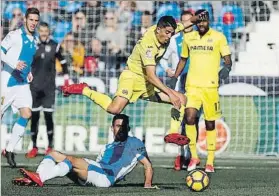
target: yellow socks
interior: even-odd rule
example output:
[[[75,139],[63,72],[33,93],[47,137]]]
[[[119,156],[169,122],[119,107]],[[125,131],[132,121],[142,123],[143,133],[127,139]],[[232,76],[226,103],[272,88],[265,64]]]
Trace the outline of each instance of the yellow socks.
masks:
[[[187,136],[190,140],[189,146],[192,158],[198,159],[197,151],[196,147],[196,143],[197,133],[196,126],[194,125],[187,125],[186,123],[186,134]]]
[[[182,120],[183,120],[185,107],[184,105],[181,105],[181,107],[179,111],[180,111],[180,115],[179,120],[176,120],[171,117],[170,128],[168,132],[168,134],[177,133],[179,132]]]
[[[208,154],[207,159],[207,163],[205,164],[212,165],[213,165],[215,156],[216,144],[216,129],[215,129],[211,131],[206,131],[206,135],[207,149]]]
[[[112,100],[109,96],[106,95],[90,89],[91,88],[85,87],[83,90],[82,94],[86,96],[92,100],[101,107],[105,110],[107,111],[108,106],[111,104]]]

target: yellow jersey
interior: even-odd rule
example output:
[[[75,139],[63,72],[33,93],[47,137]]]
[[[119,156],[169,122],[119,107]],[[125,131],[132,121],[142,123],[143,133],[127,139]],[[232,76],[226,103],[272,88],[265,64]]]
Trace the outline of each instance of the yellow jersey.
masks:
[[[186,86],[197,87],[218,87],[218,73],[219,73],[221,57],[231,54],[227,41],[224,35],[220,32],[214,30],[210,28],[208,32],[203,36],[201,38],[197,30],[186,34],[185,33],[182,45],[181,57],[190,58],[190,63],[188,72],[187,77]]]
[[[147,29],[147,30],[139,41],[138,41],[133,50],[127,61],[127,67],[128,65],[130,71],[144,77],[144,79],[146,75],[145,71],[145,67],[148,65],[152,65],[156,66],[157,64],[163,56],[168,46],[168,44],[160,44],[158,40],[155,33],[156,29],[156,25],[154,25]],[[175,32],[177,32],[183,30],[184,26],[180,23],[178,23]]]

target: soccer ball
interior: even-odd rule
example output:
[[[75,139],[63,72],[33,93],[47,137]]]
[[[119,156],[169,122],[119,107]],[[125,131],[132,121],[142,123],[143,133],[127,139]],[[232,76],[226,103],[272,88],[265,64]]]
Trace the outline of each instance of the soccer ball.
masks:
[[[206,189],[209,185],[209,178],[208,176],[204,171],[200,170],[193,170],[187,175],[186,180],[186,184],[190,190],[197,192],[200,192]]]

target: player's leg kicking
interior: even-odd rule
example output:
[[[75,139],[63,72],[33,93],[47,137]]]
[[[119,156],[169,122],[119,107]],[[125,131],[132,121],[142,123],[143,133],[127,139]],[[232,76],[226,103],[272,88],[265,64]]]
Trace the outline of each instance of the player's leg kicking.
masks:
[[[170,103],[170,99],[164,92],[155,93],[153,84],[148,85],[140,79],[139,79],[137,75],[128,70],[124,70],[121,74],[119,80],[118,88],[114,99],[112,99],[107,95],[98,92],[89,88],[87,84],[83,83],[79,84],[73,84],[62,88],[64,95],[77,94],[81,94],[91,99],[92,100],[106,111],[113,114],[117,114],[121,113],[126,106],[131,102],[135,102],[138,98],[142,98],[151,101],[162,103]],[[164,138],[167,143],[174,143],[178,145],[185,145],[189,143],[188,138],[178,133],[179,128],[183,118],[184,110],[186,103],[186,99],[184,95],[173,90],[172,91],[181,101],[181,107],[179,111],[176,109],[172,109],[172,117],[176,119],[176,133],[169,134]]]

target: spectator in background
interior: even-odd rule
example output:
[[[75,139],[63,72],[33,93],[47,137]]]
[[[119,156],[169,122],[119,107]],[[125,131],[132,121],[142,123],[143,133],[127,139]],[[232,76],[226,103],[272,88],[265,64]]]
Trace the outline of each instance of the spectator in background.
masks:
[[[141,11],[141,12],[145,11],[149,11],[151,14],[153,11],[153,2],[151,1],[135,1],[137,6],[137,10]]]
[[[125,55],[129,56],[131,53],[133,49],[136,44],[136,43],[140,38],[146,31],[151,25],[152,27],[152,16],[150,12],[148,11],[144,11],[141,17],[141,26],[134,26],[130,29],[128,31],[127,38],[127,42],[125,52],[126,52]]]
[[[97,70],[100,71],[104,71],[105,68],[104,55],[103,47],[101,41],[95,38],[93,38],[91,42],[91,49],[90,56],[88,56],[85,58],[85,62],[84,69],[86,75],[90,75],[94,74]]]
[[[15,8],[19,8],[23,13],[26,12],[27,8],[26,3],[26,1],[4,1],[6,4],[4,9],[3,18],[9,20],[13,19],[12,18],[13,11]]]
[[[118,24],[118,19],[113,10],[109,10],[105,13],[104,17],[105,19],[104,23],[101,23],[96,32],[96,38],[100,40],[105,48],[106,61],[106,69],[111,69],[116,70],[114,69],[119,69],[122,61],[122,54],[124,51],[126,43],[126,34],[125,30],[119,27]]]
[[[101,17],[103,9],[105,9],[101,6],[101,2],[99,1],[86,1],[83,6],[82,5],[81,11],[86,14],[87,22],[89,29],[95,31],[99,25],[101,21]]]
[[[130,6],[131,6],[132,20],[132,26],[137,26],[141,25],[141,21],[142,11],[140,11],[138,10],[136,1],[131,1]]]
[[[131,10],[131,2],[129,1],[119,1],[119,6],[115,13],[115,14],[118,19],[119,28],[126,30],[126,29],[130,27],[132,22],[133,16]]]
[[[81,74],[83,74],[84,59],[85,53],[85,49],[81,42],[80,42],[74,38],[74,36],[72,32],[69,32],[65,37],[61,45],[66,61],[69,63],[70,67],[69,71],[70,73],[70,78],[72,78],[74,82],[77,82],[78,79]],[[61,65],[60,63],[56,61],[56,62],[58,69],[56,70],[61,70]]]
[[[94,36],[92,31],[89,27],[87,21],[85,13],[81,11],[76,11],[76,12],[72,17],[72,32],[75,38],[85,46],[86,53],[86,55],[90,48],[90,41],[93,36]]]
[[[181,9],[177,2],[169,1],[163,1],[159,2],[159,8],[157,9],[156,16],[156,20],[158,20],[163,16],[168,15],[174,17],[174,19],[178,21],[180,19]]]
[[[74,13],[78,11],[82,6],[84,2],[75,1],[71,0],[59,0],[59,7],[63,9],[68,13]]]
[[[12,12],[12,18],[9,20],[4,20],[4,25],[3,23],[4,27],[4,36],[7,35],[8,32],[15,30],[19,28],[23,25],[24,21],[24,17],[22,12],[20,8],[14,8]]]

